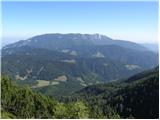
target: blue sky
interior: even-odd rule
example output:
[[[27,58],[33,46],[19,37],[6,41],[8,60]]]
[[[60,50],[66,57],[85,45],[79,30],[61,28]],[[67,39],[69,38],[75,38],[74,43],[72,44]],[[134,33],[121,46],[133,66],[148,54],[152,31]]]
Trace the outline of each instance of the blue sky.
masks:
[[[54,2],[35,2],[2,2],[2,14],[3,40],[11,42],[22,39],[26,39],[35,35],[50,33],[98,33],[106,35],[114,39],[120,39],[132,41],[140,43],[154,43],[158,42],[158,2],[114,2]]]

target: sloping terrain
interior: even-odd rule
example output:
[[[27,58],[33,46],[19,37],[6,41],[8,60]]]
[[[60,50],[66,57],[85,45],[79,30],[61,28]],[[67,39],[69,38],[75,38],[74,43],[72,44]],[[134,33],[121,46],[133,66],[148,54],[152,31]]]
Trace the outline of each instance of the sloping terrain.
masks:
[[[43,35],[37,36],[27,39],[29,40],[20,41],[3,47],[2,52],[2,73],[10,75],[18,84],[23,85],[28,85],[35,90],[41,91],[43,93],[51,95],[59,94],[60,95],[68,95],[80,89],[89,85],[100,83],[105,83],[111,81],[115,81],[119,79],[127,78],[141,71],[155,67],[158,63],[158,54],[154,53],[150,51],[138,44],[126,41],[114,40],[105,36],[97,34],[90,35],[88,34],[47,34]]]
[[[99,118],[108,119],[106,118],[115,119],[121,118],[150,119],[159,119],[159,70],[157,66],[157,68],[137,74],[127,79],[122,81],[118,81],[105,84],[92,85],[84,88],[78,92],[74,93],[70,96],[66,97],[60,96],[49,97],[32,91],[28,88],[15,85],[8,77],[2,75],[2,95],[1,100],[2,106],[1,111],[2,109],[2,118],[44,118],[42,119],[51,118],[66,118],[64,119],[71,118],[69,119],[82,118]]]
[[[159,69],[157,66],[156,68],[151,70],[140,73],[135,75],[131,77],[126,80],[108,83],[109,84],[102,84],[89,86],[76,93],[76,94],[72,96],[72,100],[79,98],[82,98],[87,101],[89,105],[93,111],[97,108],[100,108],[98,113],[94,116],[97,116],[101,114],[106,114],[108,113],[107,108],[107,106],[111,106],[122,118],[137,118],[141,119],[152,118],[158,118],[159,116]],[[70,97],[69,100],[71,99]]]
[[[75,46],[81,46],[88,45],[86,46],[95,45],[117,45],[123,47],[132,49],[141,51],[145,51],[148,49],[136,43],[128,41],[118,40],[114,40],[106,36],[98,34],[82,34],[76,33],[78,34],[74,34],[70,33],[72,34],[48,34],[38,35],[30,38],[26,40],[22,40],[18,42],[5,46],[4,48],[18,47],[25,46],[30,46],[36,48],[43,48],[53,50],[61,50],[71,48]]]

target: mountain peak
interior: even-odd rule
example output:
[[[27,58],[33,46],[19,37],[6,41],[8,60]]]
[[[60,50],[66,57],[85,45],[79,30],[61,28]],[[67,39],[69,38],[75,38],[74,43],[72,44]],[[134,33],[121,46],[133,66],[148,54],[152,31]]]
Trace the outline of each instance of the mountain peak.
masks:
[[[98,34],[99,33],[92,34],[88,34],[72,33],[64,34],[58,33],[54,33],[52,34],[44,34],[35,36],[30,38],[26,40],[15,42],[17,43],[10,44],[4,47],[3,49],[10,47],[14,47],[27,46],[49,49],[55,50],[60,49],[67,49],[74,46],[95,45],[117,45],[123,47],[140,51],[144,51],[149,50],[144,47],[136,43],[127,41],[119,40],[114,40],[104,35]]]
[[[94,34],[95,38],[96,39],[101,40],[101,35],[97,33]]]

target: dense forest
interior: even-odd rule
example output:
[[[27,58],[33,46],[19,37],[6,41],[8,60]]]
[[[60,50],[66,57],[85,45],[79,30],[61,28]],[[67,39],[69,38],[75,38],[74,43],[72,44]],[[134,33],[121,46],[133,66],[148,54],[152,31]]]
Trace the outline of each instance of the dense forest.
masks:
[[[155,53],[144,47],[139,44],[133,42],[120,40],[115,40],[104,35],[98,34],[78,34],[74,33],[68,34],[54,33],[47,34],[37,35],[32,37],[25,40],[21,40],[12,44],[7,45],[2,48],[2,64],[1,68],[2,74],[6,74],[10,76],[13,81],[18,85],[22,86],[27,85],[34,90],[46,95],[55,96],[60,95],[58,96],[70,95],[90,85],[94,85],[98,83],[106,83],[117,80],[121,79],[125,79],[145,70],[147,70],[157,66],[158,64],[158,53]]]
[[[100,84],[88,86],[81,90],[69,96],[65,97],[61,96],[53,97],[40,94],[42,93],[34,92],[27,86],[21,87],[17,85],[8,77],[3,75],[1,80],[2,88],[2,97],[1,101],[2,109],[1,108],[2,114],[2,118],[74,118],[117,118],[158,118],[159,116],[159,71],[157,66],[156,68],[149,71],[144,72],[131,77],[131,78],[124,80],[112,82],[105,84]]]
[[[2,118],[88,118],[89,116],[89,111],[85,104],[81,101],[74,102],[69,104],[65,104],[57,102],[57,101],[46,96],[42,95],[39,93],[35,93],[31,91],[32,90],[27,87],[25,87],[21,88],[12,83],[10,79],[8,77],[4,76],[2,78]]]

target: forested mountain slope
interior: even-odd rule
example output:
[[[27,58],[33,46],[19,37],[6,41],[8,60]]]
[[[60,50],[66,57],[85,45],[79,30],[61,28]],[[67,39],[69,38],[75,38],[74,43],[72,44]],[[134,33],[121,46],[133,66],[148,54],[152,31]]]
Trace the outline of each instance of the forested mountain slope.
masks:
[[[45,96],[39,93],[32,92],[30,88],[26,87],[21,87],[14,84],[12,82],[8,77],[2,76],[1,85],[2,83],[2,95],[1,99],[2,107],[2,118],[138,118],[149,119],[147,118],[153,119],[159,117],[159,72],[158,68],[138,74],[126,80],[108,83],[106,84],[101,84],[89,86],[73,94],[72,96],[64,97],[63,96],[59,97],[56,96],[52,97]]]
[[[82,99],[88,102],[88,107],[89,105],[90,109],[94,111],[97,110],[96,115],[92,114],[93,118],[97,116],[102,116],[108,114],[108,106],[109,106],[120,115],[121,118],[144,118],[142,119],[151,118],[158,118],[159,116],[159,69],[157,66],[156,68],[151,70],[147,71],[137,74],[126,80],[108,83],[109,84],[102,84],[89,86],[76,93],[76,94],[69,98],[64,99],[60,98],[59,99],[65,102],[73,101],[77,99],[77,98]]]
[[[69,95],[89,85],[100,83],[106,83],[111,81],[115,81],[119,79],[124,79],[129,77],[137,73],[154,67],[158,65],[158,54],[150,51],[138,44],[131,42],[118,40],[114,40],[106,36],[98,34],[46,34],[37,36],[5,46],[2,50],[2,74],[6,74],[10,76],[17,84],[22,85],[29,85],[29,87],[37,91],[50,95]]]
[[[5,119],[9,118],[12,119],[18,118],[19,119],[42,119],[53,118],[51,119],[58,118],[73,118],[71,119],[80,118],[88,118],[89,116],[89,110],[86,106],[82,101],[73,102],[69,104],[66,104],[60,103],[52,98],[50,98],[39,93],[32,92],[30,88],[26,87],[21,87],[14,84],[12,82],[8,77],[4,76],[2,76],[1,85],[2,83],[1,94],[2,92],[1,101],[1,110],[2,118]]]

